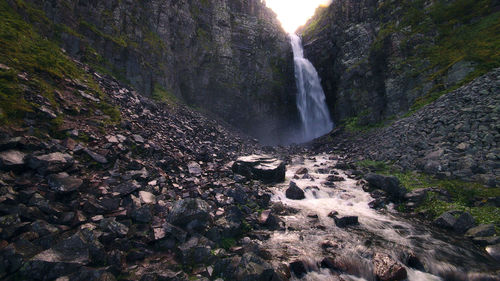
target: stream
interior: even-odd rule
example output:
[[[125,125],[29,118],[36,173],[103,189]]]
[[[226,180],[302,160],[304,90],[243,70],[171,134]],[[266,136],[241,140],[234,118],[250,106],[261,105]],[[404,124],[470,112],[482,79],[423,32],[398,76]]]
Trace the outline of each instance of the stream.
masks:
[[[386,254],[405,267],[409,281],[436,280],[499,280],[497,276],[488,275],[479,272],[494,272],[500,267],[485,251],[477,247],[462,237],[454,237],[438,231],[415,219],[406,219],[389,205],[385,210],[376,210],[369,207],[369,203],[374,200],[369,193],[365,192],[359,183],[343,171],[334,168],[338,158],[324,154],[313,156],[295,156],[287,169],[285,183],[274,186],[272,200],[274,204],[282,204],[289,209],[296,210],[279,214],[279,218],[284,221],[286,230],[270,232],[270,239],[263,242],[266,249],[271,253],[276,264],[300,261],[306,265],[308,273],[303,276],[292,275],[292,280],[378,280],[374,273],[373,256],[377,253]],[[333,211],[338,212],[338,217],[347,216],[357,216],[360,224],[339,228],[329,214]],[[321,261],[326,257],[333,257],[348,268],[347,273],[334,271],[320,266]],[[305,192],[305,200],[291,200],[286,197],[285,192],[289,185],[292,180]],[[330,175],[335,175],[345,180],[338,179],[332,184],[326,180]]]

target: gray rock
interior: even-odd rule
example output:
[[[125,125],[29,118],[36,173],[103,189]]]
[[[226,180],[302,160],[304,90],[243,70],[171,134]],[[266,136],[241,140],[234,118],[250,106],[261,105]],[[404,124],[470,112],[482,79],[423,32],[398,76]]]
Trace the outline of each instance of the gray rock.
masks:
[[[8,151],[0,152],[0,170],[7,170],[5,171],[18,170],[24,168],[25,164],[26,164],[24,158],[25,160],[26,155],[23,153],[19,151],[15,150],[10,150]]]
[[[407,277],[407,272],[404,266],[399,263],[386,254],[380,253],[375,253],[373,260],[374,268],[374,272],[378,279],[382,281],[392,281],[405,280]]]
[[[286,167],[284,162],[266,155],[252,155],[238,158],[235,162],[232,167],[233,172],[239,174],[243,175],[249,179],[253,179],[260,180],[267,183],[279,182],[283,182],[285,178]]]
[[[472,241],[476,244],[481,246],[485,246],[499,244],[500,242],[500,236],[491,236],[489,237],[474,237]]]
[[[452,230],[455,232],[463,234],[469,229],[475,226],[475,222],[473,217],[469,213],[461,211],[449,211],[444,213],[432,222],[437,226],[443,228]]]
[[[156,197],[152,193],[145,191],[139,191],[139,198],[141,202],[141,203],[148,204],[156,204]]]
[[[246,253],[241,257],[235,257],[218,260],[214,267],[214,276],[223,276],[224,280],[239,280],[243,281],[266,280],[274,280],[279,281],[284,280],[278,276],[270,264],[269,264],[262,259],[250,253]]]
[[[30,168],[38,170],[38,172],[43,173],[56,173],[61,172],[73,165],[74,161],[73,157],[71,155],[58,152],[36,156],[32,156],[29,160],[29,164]]]
[[[421,189],[417,189],[410,191],[412,192],[407,193],[404,195],[404,199],[409,202],[412,202],[418,204],[422,203],[425,199],[429,190],[430,189],[424,188],[419,188]]]
[[[38,254],[28,261],[22,268],[20,274],[26,278],[38,280],[52,280],[62,276],[70,274],[76,271],[83,266],[88,265],[91,261],[91,247],[87,241],[83,238],[81,234],[78,233],[60,242],[53,247]]]
[[[99,154],[94,152],[89,149],[85,148],[84,151],[87,155],[89,155],[92,159],[98,163],[103,164],[107,164],[108,162],[107,158]]]
[[[305,199],[305,194],[303,190],[299,187],[298,187],[296,183],[292,181],[289,186],[285,193],[287,198],[294,200],[300,200]]]
[[[487,237],[495,235],[495,228],[493,224],[484,224],[476,227],[474,227],[468,230],[465,235],[468,237],[474,238],[477,237]]]
[[[144,205],[132,211],[131,216],[135,221],[142,223],[148,223],[152,221],[152,214],[151,209],[149,205]]]
[[[129,228],[123,224],[119,222],[117,222],[115,218],[106,218],[102,220],[101,219],[100,226],[105,232],[109,232],[119,237],[124,237],[128,234],[129,230]]]
[[[119,194],[120,196],[124,196],[128,195],[132,193],[141,187],[135,180],[134,181],[128,182],[123,183],[113,188],[113,192],[115,192]]]
[[[211,223],[212,219],[210,212],[210,206],[204,201],[200,199],[183,199],[176,202],[172,208],[171,212],[168,215],[168,221],[174,225],[187,228],[189,230],[204,230]]]
[[[365,178],[369,184],[371,188],[378,189],[385,191],[390,199],[395,201],[399,201],[404,198],[404,196],[407,192],[406,188],[400,185],[398,178],[391,176],[387,176],[375,174],[368,174]]]
[[[214,257],[211,253],[211,248],[212,250],[211,244],[208,239],[200,236],[194,235],[196,236],[191,237],[188,241],[178,247],[178,255],[183,264],[207,264],[213,261]]]
[[[459,215],[454,225],[453,224],[453,229],[455,232],[463,234],[464,233],[468,230],[476,225],[474,219],[471,214],[467,212],[463,212],[463,213]]]
[[[201,166],[196,162],[193,161],[189,162],[187,166],[188,166],[188,170],[190,174],[194,176],[198,176],[201,175],[202,171]]]
[[[62,172],[57,174],[52,174],[47,177],[48,182],[51,189],[59,193],[66,193],[75,191],[79,189],[83,183],[83,180],[77,178],[72,176],[69,176],[66,172]]]
[[[451,230],[456,222],[456,220],[457,220],[453,214],[449,212],[445,212],[433,221],[433,224],[441,228],[449,229]]]

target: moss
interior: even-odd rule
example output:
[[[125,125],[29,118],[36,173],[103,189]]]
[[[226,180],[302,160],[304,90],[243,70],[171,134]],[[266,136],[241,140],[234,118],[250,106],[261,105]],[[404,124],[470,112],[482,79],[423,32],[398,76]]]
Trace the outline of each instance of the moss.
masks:
[[[165,102],[171,105],[175,105],[179,102],[178,98],[169,91],[157,83],[156,82],[152,95],[153,99],[154,99],[161,102]]]
[[[236,240],[233,238],[223,238],[219,244],[220,247],[226,250],[228,250],[236,245]]]
[[[106,115],[110,117],[109,121],[104,124],[106,125],[116,124],[119,123],[121,120],[121,113],[119,109],[118,108],[107,103],[100,103],[99,106],[100,110]]]
[[[428,213],[434,218],[449,210],[461,210],[470,212],[477,222],[482,224],[489,223],[500,225],[500,208],[486,205],[476,207],[475,202],[479,201],[486,202],[488,198],[500,196],[500,188],[492,188],[486,187],[480,183],[457,180],[445,179],[438,179],[433,176],[414,171],[409,171],[403,172],[395,170],[391,163],[367,160],[357,162],[358,166],[369,168],[378,173],[397,177],[403,186],[409,190],[413,190],[421,188],[428,188],[432,187],[444,190],[451,196],[451,202],[447,202],[441,199],[437,193],[430,192],[424,203],[415,211],[422,211]],[[405,210],[404,206],[399,210]]]
[[[128,41],[126,36],[122,35],[118,36],[112,36],[103,32],[96,27],[95,25],[83,20],[79,20],[81,21],[79,22],[80,26],[86,28],[102,38],[109,40],[124,48],[128,47],[128,43],[130,43],[130,41]]]

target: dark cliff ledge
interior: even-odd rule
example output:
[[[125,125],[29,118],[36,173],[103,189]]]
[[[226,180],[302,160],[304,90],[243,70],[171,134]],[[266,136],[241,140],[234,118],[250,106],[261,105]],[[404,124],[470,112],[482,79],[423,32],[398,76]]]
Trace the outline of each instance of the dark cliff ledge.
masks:
[[[329,7],[318,9],[317,13],[300,31],[303,37],[305,53],[318,70],[326,93],[328,103],[337,123],[346,123],[355,128],[365,128],[410,114],[444,94],[451,91],[500,65],[500,34],[498,30],[500,22],[499,1],[484,0],[436,1],[416,1],[336,0]]]
[[[141,93],[164,101],[176,97],[190,105],[211,113],[255,136],[267,136],[275,139],[283,128],[288,127],[297,114],[295,107],[293,65],[292,53],[285,33],[281,28],[274,13],[258,0],[238,0],[202,1],[194,0],[172,1],[101,1],[28,0],[24,1],[7,1],[15,10],[36,27],[38,31],[63,47],[69,55],[105,73],[110,74],[131,85]]]

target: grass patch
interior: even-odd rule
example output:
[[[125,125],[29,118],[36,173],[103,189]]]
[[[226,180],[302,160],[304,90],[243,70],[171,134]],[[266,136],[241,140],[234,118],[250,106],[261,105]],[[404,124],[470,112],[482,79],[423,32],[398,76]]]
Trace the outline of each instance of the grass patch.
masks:
[[[393,168],[392,163],[386,162],[367,160],[357,162],[357,165],[371,170],[380,174],[396,176],[403,186],[410,191],[421,188],[427,188],[434,187],[446,191],[451,197],[451,202],[444,201],[437,193],[430,192],[424,203],[415,211],[425,211],[435,218],[447,211],[454,210],[460,210],[470,212],[475,219],[477,223],[483,224],[492,223],[500,226],[500,208],[485,204],[477,206],[476,202],[486,203],[488,198],[500,196],[500,188],[489,188],[479,183],[460,181],[462,180],[439,179],[432,176],[414,171],[401,172]]]

